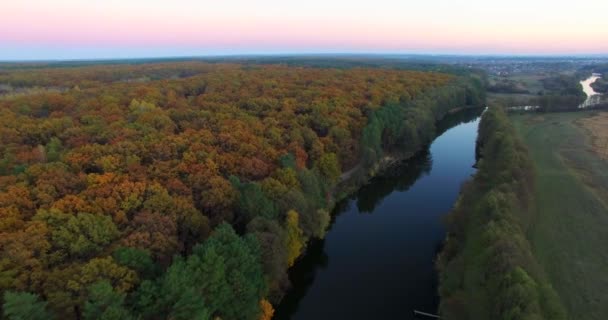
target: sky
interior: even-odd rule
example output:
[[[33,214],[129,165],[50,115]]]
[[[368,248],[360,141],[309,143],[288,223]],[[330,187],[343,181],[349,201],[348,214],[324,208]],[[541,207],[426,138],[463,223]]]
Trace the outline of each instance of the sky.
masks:
[[[569,55],[608,54],[608,0],[467,0],[371,0],[169,0],[0,0],[0,60],[73,59],[89,59],[264,54],[354,53],[433,54]]]

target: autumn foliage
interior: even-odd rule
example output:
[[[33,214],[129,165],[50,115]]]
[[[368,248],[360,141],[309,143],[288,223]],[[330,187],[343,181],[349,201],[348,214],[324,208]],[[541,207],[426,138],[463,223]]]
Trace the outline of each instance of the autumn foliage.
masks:
[[[44,314],[43,306],[59,318],[112,316],[149,318],[156,314],[176,319],[210,318],[235,319],[271,318],[273,304],[280,299],[287,285],[286,271],[303,251],[308,238],[322,236],[329,222],[330,196],[342,173],[360,164],[368,147],[361,140],[373,114],[380,115],[383,105],[402,105],[454,81],[454,77],[446,74],[382,69],[349,69],[305,68],[270,65],[204,63],[197,61],[148,64],[99,65],[59,68],[28,67],[0,70],[0,83],[12,87],[12,92],[0,96],[0,289],[6,295],[5,314],[18,319],[17,301],[30,301],[32,313]],[[436,110],[428,109],[429,118],[437,117]],[[241,288],[237,296],[232,288]]]

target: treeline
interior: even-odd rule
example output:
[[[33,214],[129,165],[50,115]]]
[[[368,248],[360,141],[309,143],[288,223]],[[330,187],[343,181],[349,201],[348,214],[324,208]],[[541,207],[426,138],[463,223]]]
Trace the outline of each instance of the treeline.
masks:
[[[439,72],[459,76],[469,76],[473,74],[480,77],[485,77],[485,73],[480,69],[472,68],[468,65],[464,66],[456,64],[449,58],[444,59],[440,57],[422,56],[387,56],[383,57],[372,55],[347,55],[343,56],[267,56],[253,57],[215,58],[214,61],[219,62],[236,62],[250,64],[280,64],[295,67],[336,68],[342,69],[363,68],[380,68],[389,69],[412,70],[428,72]]]
[[[580,79],[584,79],[592,75],[592,73],[599,73],[603,75],[604,75],[608,74],[608,64],[606,63],[600,63],[598,64],[590,64],[582,67],[578,70],[577,70],[576,74],[579,78]]]
[[[505,78],[500,79],[496,80],[489,84],[487,88],[488,92],[498,93],[517,94],[529,94],[530,92],[523,84],[517,81]]]
[[[607,80],[604,78],[599,78],[591,84],[591,86],[596,92],[604,94],[608,93],[608,80]]]
[[[2,312],[9,319],[81,318],[86,319],[195,319],[269,319],[289,285],[287,270],[304,251],[309,238],[322,237],[330,220],[329,214],[342,172],[357,167],[362,173],[387,151],[402,148],[413,151],[431,140],[435,121],[452,108],[483,103],[483,86],[476,79],[438,73],[356,68],[346,70],[268,65],[206,64],[198,61],[160,64],[112,65],[4,71],[0,76],[1,81],[15,86],[38,85],[67,88],[59,92],[40,92],[0,100],[0,287],[4,300]],[[197,74],[180,74],[184,68]]]
[[[507,95],[498,99],[499,103],[510,107],[525,106],[536,106],[540,107],[538,111],[547,112],[576,110],[587,98],[579,81],[578,75],[574,74],[560,74],[558,73],[541,79],[542,90],[532,91],[526,87],[524,83],[506,79],[495,83],[491,83],[488,87],[488,92],[505,93]]]
[[[76,86],[80,88],[90,88],[114,82],[142,82],[165,79],[190,77],[199,74],[213,71],[216,68],[212,64],[194,61],[147,63],[140,63],[134,61],[129,63],[117,64],[106,63],[106,64],[82,62],[35,64],[0,64],[0,85],[9,86],[14,89],[37,87],[47,87],[72,88]]]
[[[364,175],[386,155],[402,155],[411,156],[434,139],[437,131],[436,124],[441,119],[451,110],[464,107],[482,107],[485,103],[485,91],[483,81],[477,77],[460,77],[458,81],[454,81],[442,87],[433,89],[423,93],[413,100],[399,101],[388,101],[382,108],[375,110],[370,114],[367,126],[363,130],[361,139],[362,163],[359,177],[364,179]]]
[[[555,292],[535,260],[525,233],[534,219],[530,206],[534,189],[533,165],[523,144],[518,137],[504,111],[499,107],[491,107],[484,114],[480,123],[478,141],[480,156],[478,160],[478,171],[472,180],[464,185],[459,200],[448,217],[448,236],[437,263],[440,275],[439,291],[441,298],[440,313],[447,319],[502,319],[506,320],[527,319],[566,319],[565,312]]]
[[[541,107],[541,111],[560,111],[577,109],[579,105],[585,101],[586,96],[579,81],[579,78],[574,75],[570,75],[558,74],[541,80],[544,90],[540,92],[538,97],[534,99],[533,105],[537,105]]]

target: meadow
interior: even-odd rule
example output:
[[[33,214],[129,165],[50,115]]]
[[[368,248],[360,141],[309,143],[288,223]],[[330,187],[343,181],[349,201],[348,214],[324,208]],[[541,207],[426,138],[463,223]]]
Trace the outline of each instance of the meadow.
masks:
[[[605,229],[608,225],[608,163],[599,156],[602,150],[599,138],[592,133],[599,133],[590,124],[597,126],[599,121],[603,121],[604,126],[608,125],[606,113],[586,112],[572,113],[531,114],[511,116],[516,129],[528,147],[530,156],[535,166],[535,193],[533,197],[535,214],[531,215],[535,219],[528,230],[528,235],[534,255],[549,277],[571,319],[604,319],[608,311],[608,304],[605,299],[608,295],[608,280],[605,276],[608,269],[608,251],[606,247],[608,236]]]

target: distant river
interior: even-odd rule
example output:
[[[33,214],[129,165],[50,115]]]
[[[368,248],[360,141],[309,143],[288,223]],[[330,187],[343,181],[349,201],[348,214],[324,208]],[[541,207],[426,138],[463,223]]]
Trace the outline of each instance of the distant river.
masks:
[[[439,135],[428,149],[382,176],[374,179],[351,197],[339,203],[334,211],[334,219],[325,239],[311,243],[305,255],[290,271],[290,278],[294,286],[277,308],[275,319],[317,320],[328,319],[366,319],[413,319],[413,309],[436,313],[439,301],[437,295],[437,277],[434,266],[434,260],[446,233],[441,219],[451,208],[457,198],[461,184],[474,173],[475,145],[480,110],[468,110],[448,116],[438,124]]]
[[[585,108],[596,104],[600,102],[600,94],[594,91],[594,90],[591,86],[591,84],[601,77],[599,74],[594,73],[588,78],[584,80],[580,81],[584,91],[588,98],[578,107],[581,108]]]

